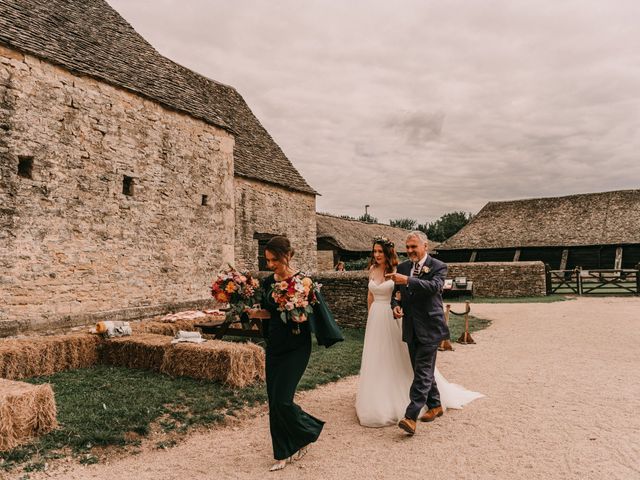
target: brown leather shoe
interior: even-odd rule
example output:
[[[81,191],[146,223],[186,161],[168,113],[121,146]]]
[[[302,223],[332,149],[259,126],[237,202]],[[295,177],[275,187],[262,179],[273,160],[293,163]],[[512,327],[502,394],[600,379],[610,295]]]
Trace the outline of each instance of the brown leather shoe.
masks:
[[[438,417],[442,416],[444,412],[442,406],[438,406],[431,409],[430,409],[421,416],[420,419],[423,422],[430,422],[434,420]]]
[[[416,421],[413,420],[406,417],[399,421],[398,426],[403,430],[410,435],[414,435],[415,434],[416,426]]]

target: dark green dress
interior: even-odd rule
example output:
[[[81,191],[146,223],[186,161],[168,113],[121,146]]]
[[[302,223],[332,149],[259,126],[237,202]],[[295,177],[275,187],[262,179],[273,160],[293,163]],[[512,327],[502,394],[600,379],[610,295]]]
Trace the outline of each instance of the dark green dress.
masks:
[[[283,460],[291,456],[304,446],[316,441],[322,430],[324,422],[304,412],[293,400],[297,386],[307,366],[311,351],[311,333],[308,322],[299,324],[300,334],[293,334],[294,323],[290,321],[286,324],[280,319],[280,314],[274,301],[270,296],[272,285],[275,281],[273,274],[263,280],[264,297],[261,306],[270,312],[271,318],[265,321],[264,328],[267,341],[266,354],[266,381],[269,405],[270,429],[275,460]]]

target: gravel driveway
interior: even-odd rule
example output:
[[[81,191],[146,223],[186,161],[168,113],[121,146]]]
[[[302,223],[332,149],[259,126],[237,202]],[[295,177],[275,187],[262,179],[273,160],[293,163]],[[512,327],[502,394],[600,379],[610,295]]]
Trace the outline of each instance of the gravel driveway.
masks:
[[[240,424],[194,434],[174,448],[165,451],[146,448],[141,454],[112,460],[109,464],[89,465],[58,463],[47,472],[30,474],[30,478],[163,480],[168,479],[323,479],[495,479],[640,479],[640,298],[581,298],[569,301],[544,304],[473,304],[472,314],[494,320],[488,329],[474,334],[477,345],[456,345],[456,351],[441,353],[437,361],[442,374],[450,380],[486,394],[462,410],[450,411],[432,424],[421,424],[415,437],[408,437],[397,428],[368,429],[358,426],[353,407],[357,382],[357,376],[299,395],[299,401],[306,410],[328,422],[323,433],[306,458],[277,473],[266,472],[272,461],[267,416],[263,413]]]

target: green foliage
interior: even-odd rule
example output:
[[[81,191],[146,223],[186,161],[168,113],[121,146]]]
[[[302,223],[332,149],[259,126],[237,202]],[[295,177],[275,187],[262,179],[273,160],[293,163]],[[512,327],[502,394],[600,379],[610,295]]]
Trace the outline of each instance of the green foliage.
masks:
[[[363,222],[372,223],[378,223],[378,219],[375,217],[374,217],[368,213],[366,213],[356,219]]]
[[[367,270],[369,263],[369,257],[359,259],[355,260],[345,261],[345,270],[348,271]]]
[[[548,296],[526,297],[517,297],[511,298],[499,297],[476,297],[468,299],[473,303],[552,303],[570,300],[573,300],[577,297],[570,297],[563,295],[546,295]]]
[[[433,241],[440,242],[444,241],[456,233],[470,221],[473,216],[471,213],[467,213],[460,211],[446,213],[434,222],[422,224],[418,225],[418,229],[426,233],[429,239]]]
[[[367,270],[369,266],[369,257],[365,257],[360,259],[345,261],[345,270],[350,271]],[[398,255],[398,260],[400,264],[408,258],[404,255]]]
[[[417,227],[417,221],[413,219],[407,218],[401,218],[399,219],[390,220],[389,224],[393,227],[402,228],[408,230],[415,230]]]

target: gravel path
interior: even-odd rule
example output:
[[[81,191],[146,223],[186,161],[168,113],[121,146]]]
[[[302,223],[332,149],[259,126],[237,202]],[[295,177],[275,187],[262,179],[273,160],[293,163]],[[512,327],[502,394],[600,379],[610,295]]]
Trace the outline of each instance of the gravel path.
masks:
[[[275,474],[266,471],[272,461],[267,418],[264,413],[241,424],[194,434],[177,446],[165,451],[148,449],[139,455],[116,459],[106,465],[57,464],[47,472],[31,474],[30,478],[166,480],[171,479],[260,479],[270,477],[284,479],[404,478],[409,479],[640,479],[640,298],[582,298],[570,301],[544,304],[473,304],[472,314],[495,321],[489,329],[474,334],[477,346],[456,345],[456,351],[439,354],[438,367],[446,378],[488,395],[459,411],[450,411],[432,424],[421,424],[415,437],[407,437],[397,428],[367,429],[359,426],[353,410],[357,376],[299,395],[299,402],[307,410],[328,422],[323,433],[306,458]]]

